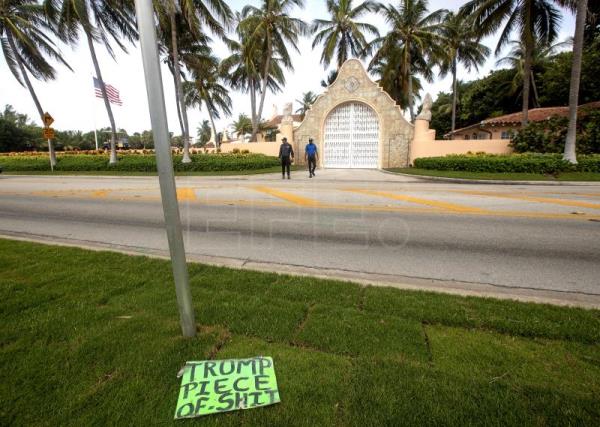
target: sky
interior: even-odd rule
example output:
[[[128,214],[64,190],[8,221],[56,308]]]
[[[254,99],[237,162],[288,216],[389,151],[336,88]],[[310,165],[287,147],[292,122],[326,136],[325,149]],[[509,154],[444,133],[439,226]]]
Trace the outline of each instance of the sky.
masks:
[[[74,49],[70,46],[58,45],[74,72],[57,65],[57,79],[49,82],[32,81],[44,110],[48,111],[55,119],[54,128],[58,130],[79,130],[86,131],[110,126],[102,100],[94,97],[93,80],[93,66],[87,45],[83,43]],[[126,129],[129,134],[150,129],[150,122],[143,70],[139,46],[130,46],[127,53],[115,49],[116,59],[112,59],[103,47],[97,46],[96,50],[104,80],[118,89],[124,103],[121,107],[112,105],[117,127]],[[300,98],[305,91],[320,93],[324,90],[319,83],[328,73],[320,63],[321,47],[312,48],[312,38],[302,38],[298,46],[300,52],[292,52],[294,71],[286,71],[286,83],[283,91],[276,94],[267,93],[263,114],[264,119],[271,118],[274,104],[281,113],[284,104]],[[12,105],[18,112],[26,113],[38,123],[37,112],[27,89],[19,85],[9,71],[4,57],[0,55],[0,108],[7,104]],[[169,128],[175,134],[181,133],[177,118],[173,80],[167,68],[163,65],[162,74]],[[241,112],[250,115],[250,102],[247,94],[231,91],[233,105],[232,116],[215,121],[219,131],[230,125]],[[316,18],[327,18],[325,0],[306,0],[304,9],[296,9],[292,15],[309,22]],[[468,81],[486,75],[495,68],[496,59],[492,54],[478,72],[467,73],[464,69],[459,69],[459,80]],[[452,77],[441,78],[437,75],[433,83],[425,83],[422,95],[428,92],[435,98],[440,91],[449,92]],[[563,10],[559,41],[573,36],[574,18],[572,14]],[[456,11],[466,0],[429,0],[429,11],[443,8]],[[197,109],[188,109],[191,136],[195,136],[197,127],[208,117],[206,113]],[[363,19],[379,27],[381,33],[385,33],[388,27],[381,16],[372,14]],[[233,10],[240,10],[246,4],[260,5],[260,0],[234,0],[227,2]],[[214,41],[213,50],[218,57],[223,58],[229,54],[223,42]],[[496,48],[497,37],[491,36],[482,41],[492,49]],[[397,4],[396,0],[382,2]],[[294,102],[294,111],[300,106]]]

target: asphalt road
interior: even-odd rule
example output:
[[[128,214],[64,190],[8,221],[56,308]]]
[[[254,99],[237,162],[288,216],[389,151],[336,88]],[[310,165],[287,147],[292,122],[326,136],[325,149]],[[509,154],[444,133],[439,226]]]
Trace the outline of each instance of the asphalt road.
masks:
[[[187,252],[190,259],[232,266],[352,279],[405,287],[523,298],[533,300],[600,306],[600,186],[500,186],[435,183],[369,171],[325,171],[312,181],[297,173],[294,180],[282,181],[275,175],[236,178],[194,177],[178,179],[180,206]],[[160,255],[168,252],[156,178],[62,177],[29,177],[5,176],[0,179],[0,235]]]

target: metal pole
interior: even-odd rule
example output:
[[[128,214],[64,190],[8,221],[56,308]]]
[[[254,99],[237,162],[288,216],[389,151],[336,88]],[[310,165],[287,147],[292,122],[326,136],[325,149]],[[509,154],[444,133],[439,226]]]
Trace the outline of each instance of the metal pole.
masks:
[[[52,173],[54,169],[53,154],[53,149],[50,138],[47,139],[47,141],[49,150],[50,164]]]
[[[136,10],[143,64],[144,68],[148,101],[155,144],[155,149],[162,201],[174,277],[182,330],[184,337],[193,337],[196,333],[196,327],[189,283],[181,224],[174,177],[161,74],[157,46],[152,0],[135,0]]]

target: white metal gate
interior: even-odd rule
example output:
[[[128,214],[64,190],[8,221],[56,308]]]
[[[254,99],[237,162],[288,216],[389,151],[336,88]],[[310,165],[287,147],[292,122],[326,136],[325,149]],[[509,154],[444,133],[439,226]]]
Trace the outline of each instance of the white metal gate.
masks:
[[[379,122],[376,114],[373,109],[362,103],[355,102],[342,105],[334,109],[326,119],[324,130],[324,166],[330,168],[377,168],[379,153]]]

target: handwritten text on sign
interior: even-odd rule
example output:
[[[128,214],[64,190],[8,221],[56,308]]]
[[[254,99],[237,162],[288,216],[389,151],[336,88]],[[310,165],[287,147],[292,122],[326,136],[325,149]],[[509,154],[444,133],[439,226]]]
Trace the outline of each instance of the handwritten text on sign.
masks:
[[[177,407],[175,414],[175,419],[196,417],[216,413],[269,405],[280,402],[273,362],[271,357],[258,357],[250,359],[234,359],[218,361],[207,361],[187,362],[184,369]]]

